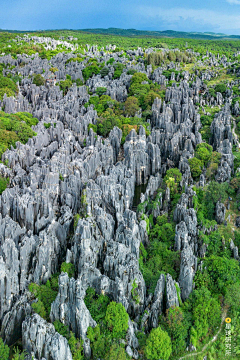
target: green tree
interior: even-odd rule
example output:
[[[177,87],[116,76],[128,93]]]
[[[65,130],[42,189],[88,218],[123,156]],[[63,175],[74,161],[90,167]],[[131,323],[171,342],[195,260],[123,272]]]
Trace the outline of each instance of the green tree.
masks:
[[[108,296],[101,294],[100,295],[96,294],[95,289],[91,288],[87,288],[86,295],[84,299],[85,304],[88,309],[89,310],[92,317],[96,322],[98,322],[104,319],[106,314],[107,308],[110,302]]]
[[[72,80],[70,79],[65,79],[67,80],[60,81],[60,90],[62,90],[64,95],[66,95],[67,91],[71,88],[72,84]]]
[[[189,326],[186,321],[184,317],[184,313],[182,309],[178,307],[175,307],[167,309],[166,313],[166,317],[164,322],[165,324],[165,329],[168,333],[171,338],[172,346],[172,351],[175,356],[185,351],[186,345],[186,340],[188,333],[188,328]]]
[[[82,70],[82,73],[85,81],[86,81],[95,74],[96,75],[100,72],[99,68],[95,62],[93,65],[88,66]]]
[[[79,79],[75,79],[77,80],[75,81],[77,86],[82,86],[83,85],[83,81],[82,80],[78,78]]]
[[[66,326],[58,320],[55,320],[53,324],[55,328],[55,329],[59,334],[63,336],[68,340],[69,340],[70,336],[68,327]]]
[[[121,346],[117,344],[113,344],[110,349],[108,355],[107,353],[104,359],[105,360],[128,360],[129,357],[127,355],[125,349]]]
[[[103,358],[105,357],[105,354],[109,352],[110,346],[112,342],[111,339],[109,339],[101,333],[100,327],[98,324],[95,328],[89,327],[87,332],[87,336],[91,343],[91,347],[92,353],[94,359]]]
[[[12,359],[15,360],[24,360],[26,355],[27,355],[27,352],[25,351],[21,352],[18,347],[16,348],[14,348],[14,354]]]
[[[0,178],[0,196],[5,189],[6,189],[9,182],[9,178],[3,178],[1,175]]]
[[[135,114],[139,109],[138,99],[136,97],[132,96],[131,96],[129,97],[128,97],[124,104],[125,108],[125,115],[127,116],[134,117],[135,115]]]
[[[68,341],[71,352],[72,352],[73,360],[84,360],[83,345],[83,340],[81,339],[77,339],[72,331],[71,333],[70,331],[70,336]]]
[[[225,84],[221,83],[222,84],[217,84],[215,87],[215,91],[216,93],[219,92],[223,94],[225,91],[226,93],[227,88]]]
[[[8,346],[4,344],[3,340],[2,339],[1,337],[0,339],[0,359],[3,360],[8,360],[9,358],[9,354],[10,350]]]
[[[166,174],[164,178],[164,181],[169,188],[170,188],[171,194],[172,195],[178,191],[178,187],[180,182],[182,178],[182,175],[178,168],[173,168],[168,170],[167,170]]]
[[[206,287],[202,287],[194,290],[187,301],[184,304],[184,309],[190,310],[192,317],[192,323],[194,328],[192,329],[193,333],[193,337],[198,341],[204,339],[208,333],[214,333],[216,328],[220,324],[221,320],[221,307],[219,301],[211,295],[211,293]]]
[[[191,171],[193,178],[197,178],[201,175],[203,166],[203,162],[199,159],[195,157],[191,158],[188,161]]]
[[[103,77],[107,76],[109,72],[109,68],[107,67],[103,67],[100,72],[101,76],[102,77]]]
[[[207,266],[207,270],[212,281],[210,288],[212,292],[225,294],[228,286],[238,282],[240,275],[240,270],[239,265],[237,260],[219,256],[212,255],[204,261],[205,266]]]
[[[6,91],[7,96],[12,96],[18,93],[18,88],[16,84],[9,78],[5,77],[1,75],[0,76],[0,97],[1,99]]]
[[[235,312],[240,313],[240,282],[236,282],[236,283],[229,285],[226,287],[225,302],[228,306],[230,306],[232,311]]]
[[[34,310],[35,311],[42,317],[49,321],[49,318],[51,307],[52,302],[55,300],[58,293],[58,275],[60,274],[55,274],[47,281],[46,285],[40,285],[33,283],[29,284],[29,291],[38,299],[37,303],[33,303],[32,306]]]
[[[10,97],[15,95],[15,92],[12,90],[6,87],[4,88],[0,88],[0,99],[1,101],[6,93],[7,97]]]
[[[168,360],[172,352],[172,349],[171,340],[168,334],[159,327],[151,330],[150,334],[146,342],[146,346],[144,352],[147,359],[148,360],[157,360],[161,359],[164,360]]]
[[[215,216],[215,210],[216,204],[218,201],[223,202],[227,199],[228,193],[227,195],[228,184],[226,183],[221,183],[221,184],[215,181],[211,181],[207,187],[205,191],[204,201],[205,203],[206,212],[206,216],[209,220],[213,220]]]
[[[34,311],[42,317],[42,318],[46,319],[46,312],[43,302],[40,300],[38,300],[38,301],[31,304],[32,307]]]
[[[115,64],[113,65],[115,70],[113,75],[113,79],[117,79],[120,78],[121,75],[123,71],[124,65],[120,63]]]
[[[56,67],[51,67],[49,70],[54,73],[58,71],[58,68]]]
[[[124,307],[121,303],[112,302],[108,305],[105,318],[107,326],[111,333],[111,337],[118,339],[125,338],[128,327],[128,324],[129,316],[126,311]]]
[[[99,96],[101,96],[105,94],[107,89],[106,87],[98,87],[96,90],[96,94]]]
[[[195,156],[202,161],[206,166],[209,161],[210,161],[213,149],[212,150],[212,146],[206,143],[201,143],[197,145],[195,152]]]
[[[35,84],[37,86],[41,86],[45,84],[45,80],[43,76],[40,74],[36,74],[35,76],[34,74],[33,80],[33,84]]]
[[[61,272],[67,273],[69,277],[69,278],[74,277],[75,272],[75,268],[73,264],[72,263],[68,263],[64,262],[61,265]]]

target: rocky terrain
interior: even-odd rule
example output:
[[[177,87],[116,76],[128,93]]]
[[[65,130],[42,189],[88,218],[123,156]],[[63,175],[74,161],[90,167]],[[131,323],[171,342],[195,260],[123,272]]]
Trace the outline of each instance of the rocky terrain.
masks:
[[[230,216],[228,211],[235,198],[219,199],[213,205],[214,221],[208,226],[198,217],[200,206],[195,203],[210,182],[229,185],[239,170],[235,165],[233,152],[239,147],[236,119],[240,112],[233,90],[239,87],[239,80],[228,81],[225,92],[211,93],[206,83],[218,77],[222,68],[233,69],[235,62],[207,52],[203,57],[189,48],[187,57],[195,57],[197,66],[208,63],[208,70],[185,71],[179,61],[167,61],[158,66],[143,63],[157,49],[151,48],[114,52],[115,46],[100,49],[96,46],[88,46],[80,61],[75,61],[77,46],[72,42],[73,38],[62,40],[34,37],[18,37],[17,42],[25,41],[35,44],[45,44],[45,50],[56,50],[58,46],[65,46],[70,52],[60,52],[49,60],[35,55],[0,55],[0,62],[3,66],[3,77],[20,76],[15,96],[4,95],[0,101],[0,110],[7,114],[27,112],[39,121],[31,129],[37,134],[24,143],[17,142],[3,153],[0,173],[3,178],[9,178],[9,184],[0,197],[0,324],[2,341],[10,347],[20,342],[26,359],[45,360],[67,360],[76,359],[67,338],[58,332],[53,324],[61,322],[78,339],[82,339],[83,355],[86,359],[96,358],[88,330],[99,325],[85,301],[89,288],[93,288],[97,294],[106,296],[113,302],[122,304],[129,317],[127,332],[123,342],[126,359],[144,358],[138,333],[147,335],[161,323],[160,318],[168,314],[169,309],[180,308],[189,298],[196,287],[195,278],[204,268],[204,258],[212,245],[203,240],[230,224],[237,230],[239,226],[238,209]],[[143,74],[139,86],[152,84],[164,92],[154,97],[147,117],[141,105],[132,117],[139,119],[139,125],[131,124],[127,133],[124,126],[112,126],[106,135],[99,135],[99,121],[102,117],[92,99],[99,93],[99,87],[113,101],[124,105],[129,97],[136,74]],[[152,232],[163,217],[173,227],[174,237],[166,249],[180,258],[175,273],[161,267],[153,289],[146,279],[141,261],[144,249],[149,248],[153,238]],[[51,304],[49,317],[44,317],[34,307],[39,296],[28,286],[33,283],[41,286],[48,283],[58,273],[58,289]],[[207,144],[218,158],[217,166],[212,166],[199,155],[204,166],[194,163],[202,143]],[[239,265],[238,247],[233,236],[229,245],[229,259]],[[101,69],[106,68],[106,75],[92,73],[88,78],[84,75],[91,64],[95,64]],[[206,139],[202,119],[213,115]],[[33,79],[38,73],[44,80],[44,84],[37,86]],[[72,276],[60,266],[73,264],[74,270]],[[114,64],[122,64],[120,77],[116,77]],[[178,180],[168,173],[172,168],[182,177]],[[189,346],[195,349],[194,343],[189,337],[183,351]],[[63,88],[63,82],[69,79],[72,85]],[[168,56],[169,49],[161,50]]]

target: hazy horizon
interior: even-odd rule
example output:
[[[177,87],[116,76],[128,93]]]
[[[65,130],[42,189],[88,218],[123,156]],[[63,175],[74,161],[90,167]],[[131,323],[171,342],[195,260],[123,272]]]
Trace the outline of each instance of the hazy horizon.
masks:
[[[172,0],[170,6],[168,1],[160,1],[152,0],[150,6],[148,1],[144,0],[122,0],[120,7],[118,1],[114,0],[100,0],[97,4],[92,0],[86,2],[73,0],[67,3],[62,0],[13,0],[10,2],[6,0],[1,0],[0,28],[4,30],[17,30],[22,31],[68,29],[76,30],[90,28],[108,28],[112,27],[124,29],[129,29],[133,28],[137,30],[159,31],[168,30],[191,32],[206,32],[223,33],[227,35],[240,35],[240,15],[238,15],[240,8],[240,0],[212,0],[211,2],[203,0],[201,4],[187,0],[183,3],[177,0]]]

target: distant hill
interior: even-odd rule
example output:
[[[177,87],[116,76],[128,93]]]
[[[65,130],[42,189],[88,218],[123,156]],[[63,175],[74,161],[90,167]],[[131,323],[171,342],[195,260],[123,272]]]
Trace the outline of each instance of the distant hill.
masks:
[[[211,40],[212,39],[240,39],[240,35],[227,35],[222,33],[204,32],[205,33],[197,32],[186,32],[170,30],[160,31],[150,31],[131,29],[107,28],[109,29],[99,28],[93,29],[82,29],[79,31],[98,34],[115,35],[131,37],[163,37],[182,38],[205,39]]]
[[[110,35],[115,35],[127,37],[138,37],[161,38],[165,37],[172,38],[183,38],[209,40],[240,40],[240,35],[229,35],[221,33],[206,32],[200,33],[202,32],[187,32],[170,30],[158,31],[152,31],[131,29],[111,28],[89,28],[87,29],[77,29],[79,30],[71,29],[56,29],[36,30],[32,31],[27,30],[23,31],[19,30],[6,30],[0,29],[0,32],[17,33],[42,33],[62,31],[81,32],[93,34]]]

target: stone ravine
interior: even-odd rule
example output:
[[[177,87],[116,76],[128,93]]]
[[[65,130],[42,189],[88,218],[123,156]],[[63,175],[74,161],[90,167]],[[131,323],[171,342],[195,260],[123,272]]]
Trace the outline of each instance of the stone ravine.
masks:
[[[193,207],[192,179],[188,159],[194,156],[194,148],[203,141],[200,132],[201,122],[195,104],[203,101],[199,91],[205,86],[200,78],[189,87],[189,75],[186,71],[178,88],[174,84],[167,88],[164,102],[156,98],[152,106],[151,134],[146,136],[145,129],[141,126],[138,135],[134,129],[128,134],[122,150],[121,145],[122,131],[115,127],[104,140],[87,127],[97,122],[97,112],[91,106],[86,109],[84,105],[89,99],[86,86],[72,86],[64,97],[58,86],[36,86],[28,76],[34,73],[41,73],[47,80],[51,66],[57,66],[56,80],[64,80],[67,73],[74,79],[82,79],[82,71],[86,65],[86,61],[65,63],[75,54],[60,53],[51,59],[51,63],[36,56],[30,58],[20,54],[15,60],[8,55],[0,57],[0,63],[14,65],[15,69],[3,71],[5,75],[10,71],[14,74],[20,73],[23,78],[17,98],[4,98],[0,105],[8,114],[27,110],[40,120],[33,128],[37,134],[24,145],[17,143],[16,149],[12,148],[4,152],[2,160],[9,165],[0,164],[0,174],[10,178],[10,184],[0,197],[0,315],[1,335],[9,346],[22,337],[23,348],[38,360],[71,360],[72,356],[67,341],[55,331],[54,326],[32,312],[31,304],[33,300],[27,290],[29,282],[44,283],[59,270],[61,263],[65,260],[74,264],[77,271],[76,279],[70,279],[63,272],[59,277],[59,292],[51,308],[51,320],[60,320],[83,338],[86,357],[90,355],[90,346],[86,334],[88,326],[96,325],[83,301],[87,287],[92,286],[99,293],[105,293],[113,300],[122,303],[134,322],[129,323],[126,350],[134,359],[138,358],[138,343],[135,333],[138,329],[137,322],[143,314],[141,325],[148,331],[157,326],[159,314],[165,309],[187,299],[194,287],[194,276],[197,269],[197,258],[204,250],[198,242],[198,231],[196,213]],[[183,175],[181,186],[184,191],[174,211],[174,219],[176,223],[175,250],[181,252],[180,274],[177,283],[169,274],[160,276],[154,293],[147,298],[145,282],[139,267],[139,243],[149,244],[146,220],[139,220],[132,208],[135,186],[149,182],[146,193],[141,196],[142,203],[156,191],[169,167],[178,167]],[[232,146],[234,141],[230,124],[230,108],[228,102],[215,118],[211,126],[213,148],[222,154],[221,163],[216,178],[219,182],[229,179],[233,170]],[[131,78],[125,71],[132,69],[142,72],[158,83],[163,84],[167,81],[160,68],[151,75],[151,66],[146,69],[141,63],[127,67],[119,79],[112,80],[113,68],[109,65],[109,75],[103,78],[99,75],[91,77],[86,84],[93,93],[99,86],[107,88],[107,94],[117,101],[125,101]],[[170,193],[168,188],[164,201],[160,200],[154,217],[169,209]],[[87,54],[109,60],[109,54],[89,47]],[[217,222],[222,223],[226,211],[220,202],[217,206]],[[135,302],[132,296],[132,285],[135,280],[139,302]],[[73,218],[76,213],[85,214],[79,220],[77,226],[73,229]],[[139,49],[128,54],[134,57],[144,53]],[[125,61],[117,52],[114,60]],[[51,127],[46,129],[43,123],[52,123]],[[54,47],[56,43],[49,41],[47,46]],[[222,103],[223,99],[218,95],[217,102]],[[120,150],[122,160],[117,162]],[[205,74],[205,78],[211,78],[212,74]]]

